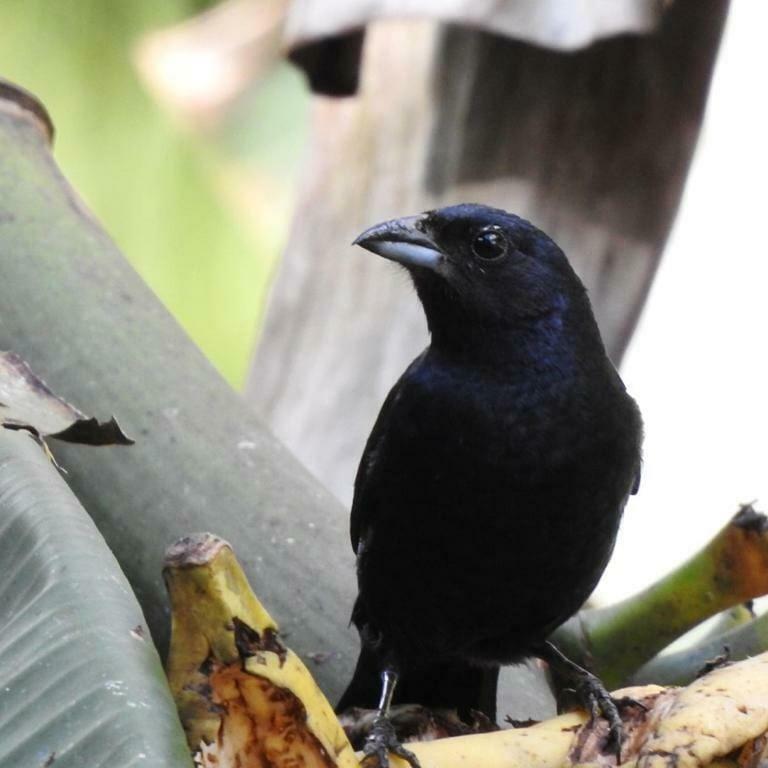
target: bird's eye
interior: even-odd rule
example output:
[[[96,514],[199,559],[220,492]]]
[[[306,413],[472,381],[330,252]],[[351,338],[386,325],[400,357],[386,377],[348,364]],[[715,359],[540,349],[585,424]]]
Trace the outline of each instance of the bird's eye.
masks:
[[[489,228],[484,230],[476,236],[472,243],[472,252],[480,259],[488,261],[498,259],[505,255],[507,248],[507,241],[503,234],[496,228]]]

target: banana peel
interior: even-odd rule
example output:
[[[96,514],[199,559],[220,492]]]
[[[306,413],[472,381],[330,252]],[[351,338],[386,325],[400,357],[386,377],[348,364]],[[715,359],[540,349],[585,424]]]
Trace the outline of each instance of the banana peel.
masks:
[[[615,698],[630,697],[646,707],[626,707],[622,713],[625,737],[622,753],[623,768],[701,768],[705,766],[730,766],[744,768],[759,768],[762,755],[768,753],[768,652],[752,659],[715,670],[685,688],[666,688],[651,686],[625,688],[614,693]],[[603,720],[591,721],[585,713],[574,712],[532,726],[407,745],[425,768],[466,768],[471,765],[492,768],[564,768],[568,766],[615,766],[615,756],[604,751],[607,728]],[[407,763],[393,757],[392,766],[406,768]]]
[[[169,680],[197,763],[202,768],[331,768],[357,768],[360,764],[332,708],[299,658],[281,643],[276,625],[250,589],[229,545],[213,535],[201,534],[181,540],[168,551],[164,573],[172,604],[172,636],[168,667]],[[768,659],[767,653],[714,670],[685,688],[634,687],[615,692],[616,697],[628,696],[642,703],[622,708],[625,736],[621,765],[631,768],[761,768],[768,757]],[[615,766],[616,756],[605,751],[606,723],[575,711],[532,726],[408,744],[424,768],[560,768],[570,766]],[[404,768],[408,764],[392,756],[392,768]]]
[[[171,603],[172,627],[166,673],[196,762],[205,768],[254,767],[358,768],[359,762],[332,708],[301,660],[282,644],[277,634],[277,625],[253,593],[228,543],[212,534],[196,534],[177,541],[165,554],[164,576]]]

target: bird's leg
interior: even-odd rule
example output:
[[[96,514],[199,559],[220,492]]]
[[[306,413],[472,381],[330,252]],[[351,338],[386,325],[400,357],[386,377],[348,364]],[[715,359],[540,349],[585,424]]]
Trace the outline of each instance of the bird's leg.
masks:
[[[572,682],[576,694],[588,710],[593,721],[601,714],[608,723],[609,731],[606,747],[616,755],[619,765],[621,761],[621,748],[623,736],[623,724],[617,706],[626,703],[621,700],[617,701],[610,694],[598,677],[569,659],[555,645],[547,641],[536,648],[536,654],[546,661],[564,677]]]
[[[405,748],[397,738],[394,728],[389,718],[391,704],[398,677],[397,673],[394,669],[388,668],[382,672],[382,691],[377,714],[363,748],[364,758],[364,763],[368,762],[368,758],[376,758],[379,768],[389,768],[389,754],[391,753],[402,758],[410,764],[412,768],[420,768],[420,763],[414,754]]]

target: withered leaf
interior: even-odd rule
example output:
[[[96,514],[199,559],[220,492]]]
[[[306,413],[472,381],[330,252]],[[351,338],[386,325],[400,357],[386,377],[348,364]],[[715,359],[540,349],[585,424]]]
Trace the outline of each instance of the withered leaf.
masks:
[[[26,430],[40,439],[53,438],[69,442],[93,445],[130,445],[134,443],[121,429],[114,417],[105,422],[100,422],[95,418],[88,416],[58,396],[34,373],[26,362],[15,352],[0,351],[0,422],[4,428]]]

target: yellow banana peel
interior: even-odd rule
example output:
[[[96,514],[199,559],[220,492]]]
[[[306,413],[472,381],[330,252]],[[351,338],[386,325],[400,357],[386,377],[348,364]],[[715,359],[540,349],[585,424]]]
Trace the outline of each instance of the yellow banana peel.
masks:
[[[762,768],[768,749],[768,657],[767,653],[749,660],[717,669],[685,688],[664,688],[657,686],[631,687],[614,692],[616,698],[629,697],[642,703],[648,711],[629,706],[623,711],[625,737],[622,767],[627,768]],[[574,712],[529,727],[408,744],[424,768],[564,768],[571,766],[615,766],[615,757],[604,752],[606,725],[602,720],[591,722],[585,713]],[[391,760],[392,768],[407,768],[407,763],[394,756]]]
[[[178,541],[167,553],[165,576],[172,602],[172,636],[168,667],[169,680],[197,763],[202,768],[332,768],[357,768],[360,764],[332,708],[299,658],[279,641],[276,624],[252,592],[227,542],[209,534],[201,534]],[[623,768],[762,768],[768,756],[768,653],[714,670],[685,688],[635,687],[615,692],[616,697],[631,696],[646,707],[627,706],[623,711],[625,738],[622,752]],[[532,726],[408,744],[425,768],[566,768],[570,766],[615,766],[615,757],[604,752],[606,724],[577,711]],[[392,768],[405,768],[406,763],[392,756]]]
[[[167,674],[191,748],[200,752],[195,756],[200,765],[211,768],[285,766],[357,768],[359,762],[332,708],[301,660],[278,639],[276,623],[254,595],[228,543],[210,534],[197,534],[178,541],[166,553],[164,575],[171,602],[172,625]]]

